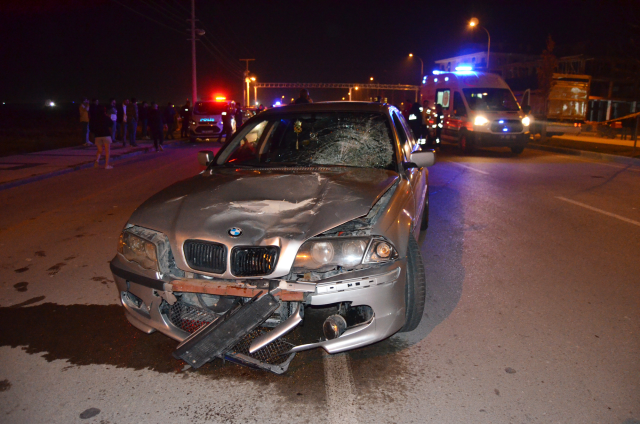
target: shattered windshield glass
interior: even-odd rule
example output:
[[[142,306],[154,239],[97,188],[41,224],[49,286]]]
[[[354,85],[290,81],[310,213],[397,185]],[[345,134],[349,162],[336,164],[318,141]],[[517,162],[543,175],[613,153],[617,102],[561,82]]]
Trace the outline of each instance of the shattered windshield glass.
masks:
[[[284,114],[280,116],[271,116],[246,128],[236,137],[218,160],[219,164],[254,166],[284,165],[289,166],[326,165],[390,169],[395,169],[395,156],[390,125],[384,115],[378,113],[358,112],[320,112],[318,113]]]

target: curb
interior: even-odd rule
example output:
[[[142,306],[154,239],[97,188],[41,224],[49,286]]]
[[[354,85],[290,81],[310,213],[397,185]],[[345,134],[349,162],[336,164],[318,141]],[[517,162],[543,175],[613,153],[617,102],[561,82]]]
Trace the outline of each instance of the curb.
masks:
[[[0,191],[20,186],[58,176],[88,168],[92,168],[95,160],[91,160],[83,163],[66,168],[34,176],[16,180],[4,183],[0,183]],[[110,159],[111,162],[115,162],[124,159],[144,154],[155,148],[152,146],[147,147],[143,147],[118,156]],[[171,145],[182,142],[184,140],[177,140],[176,142],[168,144]]]
[[[578,156],[598,160],[618,163],[631,166],[640,166],[640,159],[623,156],[608,154],[587,151],[542,145],[529,142],[526,147],[531,149],[551,152],[575,156]]]

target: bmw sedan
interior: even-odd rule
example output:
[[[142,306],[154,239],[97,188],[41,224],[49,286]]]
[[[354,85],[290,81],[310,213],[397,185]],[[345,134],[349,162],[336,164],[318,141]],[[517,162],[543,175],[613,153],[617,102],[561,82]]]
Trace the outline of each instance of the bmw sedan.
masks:
[[[173,356],[196,368],[218,358],[278,373],[284,373],[297,352],[316,348],[335,353],[372,344],[399,332],[413,331],[420,323],[425,303],[425,275],[417,238],[428,225],[428,167],[435,162],[434,151],[422,151],[403,117],[395,107],[379,103],[333,102],[287,106],[266,111],[248,120],[215,156],[211,151],[201,151],[197,158],[205,168],[199,175],[177,183],[152,196],[134,212],[120,235],[117,254],[110,264],[126,316],[130,324],[147,333],[158,331],[179,342]],[[314,318],[302,326],[305,316]]]

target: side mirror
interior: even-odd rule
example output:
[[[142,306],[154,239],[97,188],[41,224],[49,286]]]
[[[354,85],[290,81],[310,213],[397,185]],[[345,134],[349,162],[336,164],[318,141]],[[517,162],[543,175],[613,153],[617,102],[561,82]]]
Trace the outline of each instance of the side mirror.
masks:
[[[424,151],[418,151],[411,154],[410,158],[410,162],[415,164],[419,168],[427,167],[431,166],[435,164],[435,150],[426,150]]]
[[[208,150],[198,151],[198,161],[200,165],[205,167],[207,166],[213,161],[214,157],[214,153]]]

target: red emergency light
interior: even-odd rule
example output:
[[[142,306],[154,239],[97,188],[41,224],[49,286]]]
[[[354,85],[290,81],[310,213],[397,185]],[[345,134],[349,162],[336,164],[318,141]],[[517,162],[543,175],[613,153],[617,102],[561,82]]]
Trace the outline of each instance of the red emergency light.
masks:
[[[226,101],[226,97],[222,96],[216,96],[215,99],[215,101],[219,102]]]

